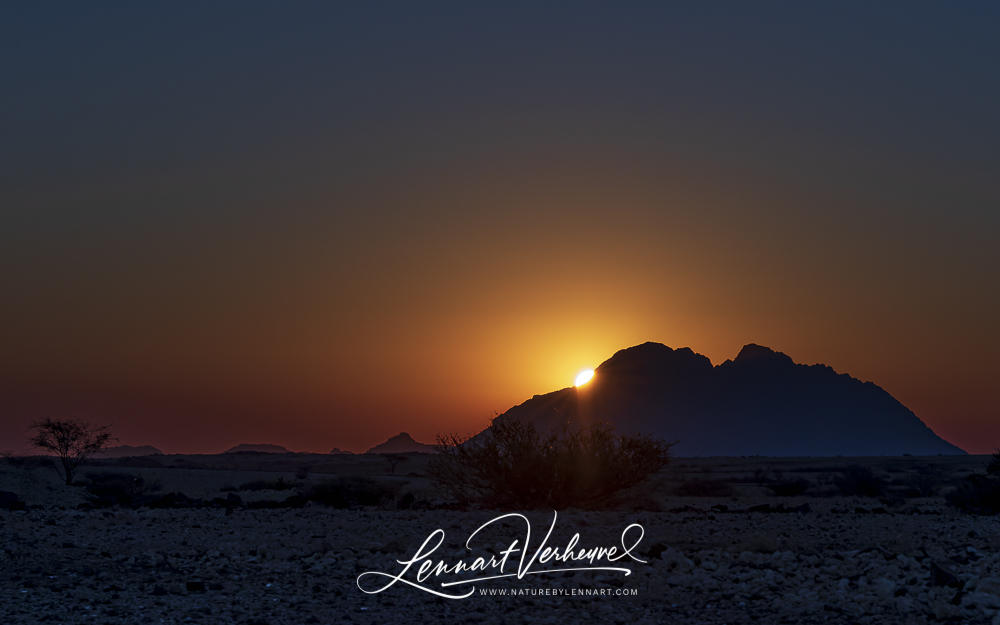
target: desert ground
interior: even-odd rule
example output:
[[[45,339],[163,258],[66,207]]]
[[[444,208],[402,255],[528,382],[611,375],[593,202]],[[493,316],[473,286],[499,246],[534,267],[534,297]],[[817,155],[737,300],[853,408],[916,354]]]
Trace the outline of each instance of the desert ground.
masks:
[[[547,544],[564,547],[576,533],[581,547],[622,546],[624,528],[641,524],[644,537],[621,565],[632,572],[580,571],[506,578],[456,586],[450,592],[476,590],[468,599],[445,599],[401,582],[370,595],[359,588],[359,575],[369,571],[397,575],[436,528],[444,532],[443,544],[430,557],[435,562],[496,558],[513,540],[525,540],[525,521],[515,516],[490,524],[470,551],[464,545],[473,530],[507,512],[518,512],[531,522],[531,551],[553,523],[553,510],[512,511],[458,508],[441,495],[427,476],[428,454],[410,454],[393,466],[382,456],[241,453],[203,456],[167,455],[94,461],[79,470],[79,480],[121,473],[142,486],[130,503],[100,503],[85,486],[65,486],[53,469],[34,457],[0,465],[0,491],[16,492],[20,503],[0,512],[0,611],[4,623],[238,623],[268,625],[311,623],[933,623],[1000,623],[1000,524],[997,517],[965,514],[944,498],[967,475],[984,472],[987,456],[844,458],[676,458],[650,481],[594,509],[560,510]],[[353,479],[379,488],[375,505],[329,506],[298,496],[331,481]],[[844,480],[851,467],[862,467],[884,487],[878,496],[843,495]],[[388,578],[368,575],[360,583],[371,592]],[[460,575],[428,579],[424,586],[440,590],[441,579],[463,580]],[[416,566],[404,578],[414,581]]]

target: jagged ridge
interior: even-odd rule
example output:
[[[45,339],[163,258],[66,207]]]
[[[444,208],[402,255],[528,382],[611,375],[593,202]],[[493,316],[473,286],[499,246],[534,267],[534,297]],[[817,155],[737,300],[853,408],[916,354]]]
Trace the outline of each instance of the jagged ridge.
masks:
[[[756,344],[745,345],[737,357],[714,367],[708,358],[687,348],[675,349],[651,342],[619,351],[597,368],[594,379],[583,388],[569,388],[535,397],[499,416],[529,421],[545,429],[564,423],[579,424],[595,420],[611,422],[622,432],[643,432],[680,442],[673,450],[679,455],[851,456],[965,454],[963,450],[939,437],[914,414],[879,386],[838,373],[826,365],[798,365],[787,355]]]

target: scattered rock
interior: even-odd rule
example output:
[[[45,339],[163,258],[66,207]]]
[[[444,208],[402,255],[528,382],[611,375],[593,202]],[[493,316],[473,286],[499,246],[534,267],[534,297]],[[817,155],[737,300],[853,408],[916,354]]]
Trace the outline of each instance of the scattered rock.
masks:
[[[398,541],[391,541],[378,548],[376,551],[379,553],[390,554],[404,554],[407,552],[407,548]]]
[[[963,587],[957,576],[936,562],[932,562],[930,566],[931,580],[932,585],[937,586],[945,586],[957,588]]]
[[[19,497],[16,493],[7,491],[0,491],[0,508],[10,511],[25,510],[26,506],[24,502],[20,501]]]
[[[660,559],[663,552],[669,548],[662,543],[656,543],[650,547],[645,554],[648,557],[656,559]]]
[[[357,589],[357,577],[364,571],[398,572],[400,555],[411,554],[436,527],[448,535],[433,557],[448,563],[499,554],[524,535],[521,523],[495,524],[466,549],[467,534],[497,514],[489,510],[398,510],[394,507],[342,510],[320,506],[286,507],[285,501],[270,502],[266,508],[230,507],[223,509],[189,498],[171,496],[177,507],[118,508],[87,511],[46,509],[14,514],[0,511],[0,546],[14,566],[0,569],[0,604],[13,615],[6,622],[40,623],[55,619],[51,598],[79,606],[79,611],[58,613],[61,622],[74,625],[90,622],[169,622],[341,622],[345,613],[355,622],[437,622],[446,619],[443,609],[462,610],[449,617],[461,624],[469,613],[482,622],[504,622],[511,601],[447,601],[399,585],[374,598]],[[580,533],[580,546],[619,545],[623,527],[637,521],[647,532],[638,552],[646,564],[633,563],[631,576],[570,572],[546,579],[545,588],[637,589],[639,598],[594,603],[552,597],[518,600],[511,621],[533,610],[543,615],[566,612],[557,622],[671,622],[679,625],[749,623],[751,616],[769,622],[806,622],[825,613],[831,622],[906,623],[929,620],[986,623],[1000,610],[1000,552],[989,539],[968,545],[968,531],[994,536],[996,519],[988,517],[830,514],[831,505],[813,500],[811,510],[768,502],[766,514],[724,513],[717,507],[686,506],[677,512],[561,511],[550,545],[563,547],[574,533]],[[536,588],[535,582],[514,579],[492,581],[484,587]],[[899,537],[922,537],[922,549]]]

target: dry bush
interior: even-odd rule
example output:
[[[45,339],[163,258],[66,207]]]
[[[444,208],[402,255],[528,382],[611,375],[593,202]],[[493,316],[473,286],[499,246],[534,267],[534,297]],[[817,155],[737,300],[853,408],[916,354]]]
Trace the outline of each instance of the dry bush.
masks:
[[[1000,480],[992,476],[973,474],[958,484],[955,490],[945,497],[948,501],[964,512],[982,515],[994,515],[1000,513]]]
[[[899,480],[898,484],[903,485],[903,492],[906,497],[934,497],[947,483],[947,472],[940,466],[928,464],[918,466],[913,473]]]
[[[771,490],[774,495],[784,497],[800,496],[813,485],[811,482],[805,479],[800,478],[798,479],[779,479],[766,485],[767,489]]]
[[[772,472],[762,469],[758,469],[754,474],[753,480],[759,485],[769,490],[776,496],[789,497],[802,495],[807,490],[813,486],[812,482],[804,478],[792,478],[786,477],[782,471],[776,471]]]
[[[990,460],[986,468],[986,474],[991,475],[1000,474],[1000,447],[995,447]]]
[[[442,491],[463,504],[477,503],[492,507],[552,507],[557,509],[594,504],[625,488],[640,484],[668,464],[672,444],[646,435],[616,435],[610,425],[600,424],[573,430],[568,428],[546,433],[539,432],[532,424],[509,419],[494,419],[489,427],[476,437],[438,436],[438,453],[429,463],[428,474]]]
[[[879,497],[886,493],[887,485],[885,480],[875,475],[873,471],[865,467],[857,465],[853,465],[844,469],[840,477],[835,478],[834,482],[840,493],[843,496]]]
[[[394,500],[398,490],[396,486],[360,476],[347,476],[311,484],[300,493],[306,500],[341,509],[363,506],[377,506],[384,505]]]
[[[737,494],[731,485],[721,480],[712,480],[692,479],[682,483],[675,489],[674,493],[679,496],[690,497],[727,497]]]
[[[954,490],[946,495],[947,501],[964,512],[982,515],[993,515],[1000,514],[1000,469],[1000,448],[995,448],[984,474],[974,473],[968,475],[962,480],[958,482]]]
[[[771,470],[765,467],[759,467],[754,469],[752,481],[761,486],[764,486],[775,479]]]
[[[0,457],[2,457],[7,465],[17,469],[25,468],[26,462],[25,456],[11,451],[0,452]]]
[[[90,467],[117,467],[141,469],[154,469],[163,468],[163,465],[157,460],[149,456],[127,456],[119,458],[98,458],[92,457],[88,458],[86,464]]]
[[[131,505],[139,499],[154,494],[162,488],[159,481],[148,481],[141,476],[125,473],[103,472],[99,473],[87,473],[85,487],[88,492],[88,498],[92,504],[99,506],[126,505]]]
[[[273,480],[267,480],[259,479],[244,483],[238,489],[244,491],[275,490],[279,491],[290,490],[299,486],[298,483],[288,480],[283,477],[279,477]]]

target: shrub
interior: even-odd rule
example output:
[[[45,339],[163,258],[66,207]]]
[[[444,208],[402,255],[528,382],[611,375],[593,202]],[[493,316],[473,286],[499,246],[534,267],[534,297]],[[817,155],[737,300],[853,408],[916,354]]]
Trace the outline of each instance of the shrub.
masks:
[[[122,458],[101,460],[102,464],[106,462],[110,466],[117,466],[130,468],[149,469],[154,469],[163,468],[162,462],[150,456],[128,456]],[[87,462],[91,463],[96,462],[92,459]]]
[[[161,486],[158,481],[146,481],[143,477],[126,473],[89,473],[86,477],[85,487],[88,493],[88,498],[92,504],[98,506],[131,505],[141,498],[148,496],[160,490]]]
[[[397,509],[408,509],[412,508],[415,501],[415,494],[408,492],[397,502]]]
[[[848,466],[842,473],[842,476],[835,478],[834,482],[841,495],[848,496],[879,497],[885,493],[887,485],[885,481],[868,468],[856,465]]]
[[[984,475],[974,474],[969,476],[959,484],[955,490],[947,495],[946,499],[962,511],[973,514],[992,515],[1000,513],[1000,479]]]
[[[777,496],[789,497],[802,495],[811,485],[810,481],[800,478],[798,479],[780,479],[764,486],[770,490]]]
[[[990,460],[986,468],[986,473],[989,475],[993,475],[1000,474],[1000,447],[995,447]]]
[[[0,455],[9,466],[19,469],[25,468],[26,463],[26,459],[23,455],[10,451],[0,452]]]
[[[908,497],[933,497],[940,491],[946,479],[946,473],[942,467],[934,465],[922,465],[916,469],[914,473],[901,480],[901,483],[904,487],[904,494]]]
[[[475,437],[438,436],[438,453],[429,464],[429,474],[440,489],[463,504],[478,503],[495,507],[553,507],[557,509],[594,503],[607,498],[619,490],[639,484],[667,465],[672,444],[644,435],[615,435],[610,425],[600,424],[573,430],[566,427],[559,431],[541,433],[532,424],[510,419],[495,418],[488,428]]]
[[[774,479],[770,470],[763,467],[754,468],[753,475],[753,481],[763,487]]]
[[[359,506],[376,506],[386,504],[394,499],[397,489],[394,485],[387,484],[368,478],[357,476],[348,476],[325,481],[312,484],[301,493],[306,500],[337,508],[347,508]]]
[[[245,491],[274,490],[282,491],[296,488],[299,484],[279,476],[276,480],[255,480],[245,483],[240,486],[240,490]]]
[[[688,497],[727,497],[736,494],[732,486],[720,480],[709,480],[693,479],[680,484],[674,491],[676,495]]]

